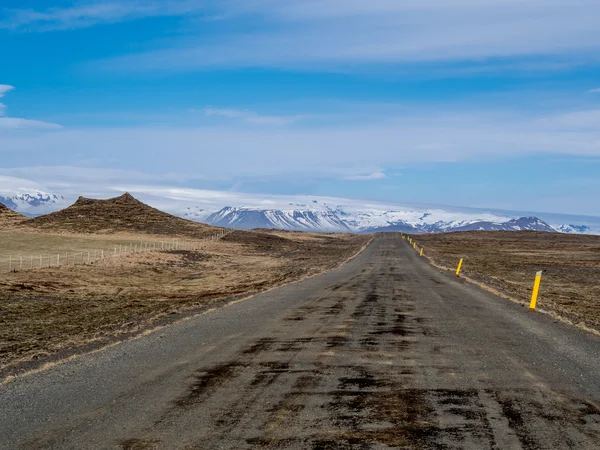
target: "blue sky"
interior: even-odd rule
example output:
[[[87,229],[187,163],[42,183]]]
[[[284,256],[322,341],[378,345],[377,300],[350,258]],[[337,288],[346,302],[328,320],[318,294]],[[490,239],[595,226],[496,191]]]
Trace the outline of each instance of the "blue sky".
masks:
[[[31,180],[69,195],[99,193],[130,185],[164,188],[180,187],[252,193],[328,195],[361,199],[600,215],[600,26],[600,2],[588,0],[487,0],[369,0],[220,0],[52,1],[4,0],[0,9],[0,176]]]

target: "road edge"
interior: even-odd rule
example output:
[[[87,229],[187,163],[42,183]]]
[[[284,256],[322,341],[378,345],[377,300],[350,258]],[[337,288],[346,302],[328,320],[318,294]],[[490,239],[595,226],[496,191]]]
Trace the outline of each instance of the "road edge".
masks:
[[[483,283],[462,274],[461,273],[460,278],[468,283],[476,286],[487,292],[504,299],[526,307],[530,304],[526,301],[520,300]],[[536,308],[535,312],[547,315],[554,319],[571,326],[577,327],[577,328],[600,337],[600,331],[589,327],[587,325],[575,322],[564,316],[554,311],[543,308]],[[439,264],[433,260],[433,258],[427,255],[424,255],[425,259],[428,261],[430,265],[443,271],[454,271],[455,269]]]

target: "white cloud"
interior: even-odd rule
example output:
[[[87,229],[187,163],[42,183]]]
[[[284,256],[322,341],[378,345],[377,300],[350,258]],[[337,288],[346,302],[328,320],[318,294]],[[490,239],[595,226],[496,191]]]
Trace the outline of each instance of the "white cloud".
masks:
[[[206,116],[218,116],[233,119],[238,119],[254,125],[279,126],[289,125],[302,119],[304,116],[283,116],[261,115],[257,113],[249,111],[230,109],[206,108],[203,111]]]
[[[12,195],[20,189],[25,190],[43,190],[43,186],[38,183],[33,181],[30,179],[10,176],[6,176],[0,175],[0,195],[8,196]]]
[[[26,129],[61,129],[60,125],[42,121],[19,118],[4,117],[6,112],[6,105],[0,102],[0,131]],[[6,93],[12,91],[15,87],[8,85],[0,84],[0,98],[4,97]]]
[[[600,88],[596,88],[594,89],[588,90],[587,93],[600,93]]]
[[[14,89],[14,87],[9,85],[0,84],[0,98],[2,97],[8,92]]]
[[[571,112],[549,116],[540,120],[541,124],[558,129],[567,129],[572,131],[585,129],[593,131],[597,131],[600,130],[600,109],[593,110],[588,110]]]
[[[0,117],[0,130],[7,130],[30,129],[55,130],[63,128],[60,125],[52,123],[41,121],[18,118]]]
[[[219,3],[225,22],[233,16],[261,17],[260,25],[249,34],[228,32],[217,40],[207,40],[201,37],[196,42],[187,34],[184,39],[175,38],[166,48],[101,62],[106,67],[119,70],[201,70],[212,67],[266,67],[355,68],[356,63],[373,64],[442,63],[452,61],[470,61],[479,66],[498,64],[498,59],[541,58],[540,62],[528,60],[526,66],[563,63],[556,59],[564,56],[573,64],[597,60],[595,55],[600,47],[600,31],[596,19],[600,14],[600,2],[589,0],[574,0],[570,2],[555,0],[536,0],[525,2],[513,0],[491,0],[484,2],[465,0],[425,0],[419,1],[373,0],[369,2],[341,0],[290,0],[283,2],[249,0],[245,2],[224,1]]]
[[[206,2],[201,0],[139,0],[128,2],[88,0],[68,7],[52,7],[44,10],[22,9],[16,9],[8,10],[6,17],[0,21],[0,28],[44,31],[63,30],[89,27],[94,25],[128,21],[146,17],[180,15],[200,11],[206,6]]]
[[[156,184],[165,183],[180,183],[203,178],[198,176],[173,172],[155,173],[145,173],[138,170],[100,167],[88,167],[59,165],[47,166],[23,166],[11,168],[0,168],[0,190],[3,185],[2,180],[33,179],[40,181],[46,189],[55,190],[70,197],[75,198],[80,195],[104,195],[108,186],[128,183],[152,183]]]
[[[156,16],[179,16],[188,20],[183,22],[184,31],[163,42],[160,49],[99,62],[100,66],[120,70],[201,70],[212,67],[313,67],[341,70],[356,69],[356,64],[371,64],[444,63],[452,61],[469,61],[478,67],[491,67],[506,59],[529,59],[515,63],[515,68],[528,71],[534,68],[545,71],[550,66],[568,66],[585,62],[597,62],[596,54],[600,46],[600,31],[596,19],[600,14],[600,4],[595,0],[531,0],[526,2],[514,0],[490,0],[483,2],[468,0],[284,0],[140,0],[129,2],[89,0],[66,7],[54,7],[43,10],[23,9],[11,10],[0,22],[0,28],[42,31],[79,28]],[[244,19],[253,20],[253,33],[230,31],[245,28],[237,26]],[[219,39],[206,39],[206,23],[209,19]]]
[[[52,165],[77,165],[78,161],[87,160],[118,161],[121,168],[131,168],[148,173],[193,173],[193,177],[208,179],[229,179],[242,176],[250,177],[310,174],[319,177],[364,179],[381,177],[385,170],[413,162],[465,161],[486,158],[502,158],[541,154],[555,154],[600,157],[600,112],[595,110],[557,113],[547,116],[528,116],[516,111],[497,113],[475,110],[459,115],[433,109],[412,111],[375,121],[295,127],[249,127],[239,124],[190,128],[178,127],[105,128],[68,130],[56,130],[50,133],[0,134],[0,158],[5,161],[35,160],[52,160]]]
[[[13,86],[0,84],[0,98],[4,97],[5,94],[10,91],[14,89],[14,87]],[[0,102],[0,116],[1,116],[5,115],[6,105]]]
[[[345,176],[344,179],[349,180],[364,181],[377,180],[386,179],[387,177],[384,172],[379,171],[378,172],[374,172],[369,174],[351,175]]]

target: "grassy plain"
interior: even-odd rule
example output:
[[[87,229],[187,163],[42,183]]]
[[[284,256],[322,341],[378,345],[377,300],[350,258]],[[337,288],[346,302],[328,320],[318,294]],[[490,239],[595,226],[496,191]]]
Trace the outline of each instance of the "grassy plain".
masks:
[[[600,236],[574,235],[540,232],[487,232],[476,231],[415,236],[415,240],[425,248],[425,254],[438,264],[455,269],[460,258],[465,258],[462,273],[524,303],[529,303],[536,271],[544,270],[538,303],[539,308],[554,312],[576,323],[600,330]]]
[[[0,375],[6,375],[51,359],[86,350],[129,336],[230,299],[254,293],[336,267],[357,252],[369,241],[367,236],[313,234],[278,232],[240,232],[236,231],[215,242],[206,243],[201,251],[169,251],[134,254],[83,265],[56,267],[2,274],[0,280]],[[132,235],[90,236],[46,235],[12,231],[10,235],[13,248],[27,249],[29,245],[68,246],[74,249],[105,243],[111,246],[118,242],[130,242]]]
[[[90,235],[70,235],[62,234],[58,235],[13,229],[14,230],[0,231],[0,262],[11,256],[16,258],[21,256],[26,257],[53,254],[51,255],[59,254],[86,252],[95,250],[108,252],[114,250],[115,246],[136,244],[139,243],[139,237],[129,236],[100,235],[96,236]]]

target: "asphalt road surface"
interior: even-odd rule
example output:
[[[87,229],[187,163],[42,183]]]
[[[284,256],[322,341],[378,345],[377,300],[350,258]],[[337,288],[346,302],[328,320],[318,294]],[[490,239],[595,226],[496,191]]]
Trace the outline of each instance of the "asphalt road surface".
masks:
[[[368,449],[600,449],[600,338],[488,294],[430,266],[397,235],[383,235],[353,261],[325,275],[281,288],[191,319],[146,336],[14,381],[0,388],[0,449],[66,448],[71,449],[244,449],[249,448]]]

